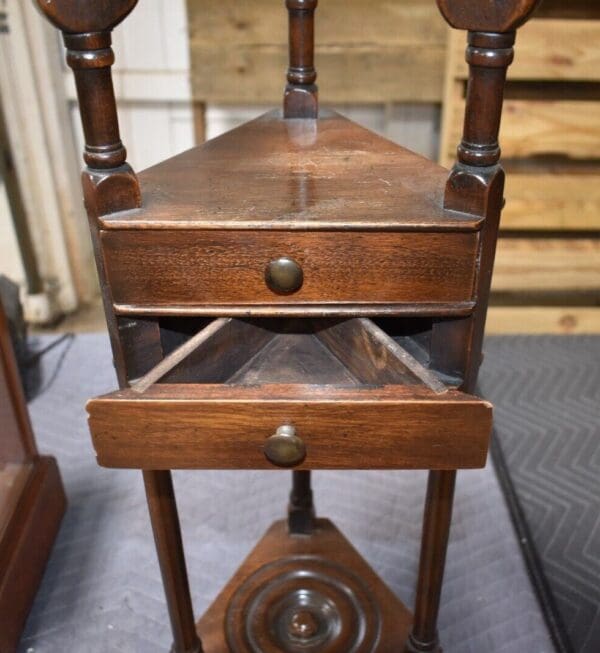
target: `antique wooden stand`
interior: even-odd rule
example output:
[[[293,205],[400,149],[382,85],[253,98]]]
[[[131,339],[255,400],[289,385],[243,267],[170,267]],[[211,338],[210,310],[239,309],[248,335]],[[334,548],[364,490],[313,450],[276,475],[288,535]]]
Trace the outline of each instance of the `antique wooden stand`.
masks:
[[[497,143],[506,71],[512,59],[515,30],[537,5],[536,0],[437,0],[443,14],[454,27],[470,31],[467,58],[471,68],[464,135],[451,173],[330,111],[319,111],[313,53],[315,0],[286,0],[290,21],[290,59],[283,107],[137,175],[129,166],[120,139],[111,76],[111,31],[133,8],[137,1],[38,0],[41,9],[64,34],[68,62],[75,74],[86,141],[83,183],[120,390],[89,402],[90,426],[100,465],[142,469],[177,653],[272,652],[357,652],[439,651],[436,628],[456,469],[484,466],[491,426],[491,405],[471,395],[477,376],[504,184]],[[170,469],[272,469],[280,466],[294,469],[288,521],[274,524],[196,626],[194,621]],[[315,517],[310,482],[311,469],[406,469],[430,469],[414,618],[331,523]]]

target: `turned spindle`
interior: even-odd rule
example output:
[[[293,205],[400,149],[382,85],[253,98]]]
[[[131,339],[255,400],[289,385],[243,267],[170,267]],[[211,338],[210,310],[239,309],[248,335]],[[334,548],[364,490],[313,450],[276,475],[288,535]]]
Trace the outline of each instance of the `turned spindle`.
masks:
[[[286,4],[289,14],[289,67],[287,73],[287,84],[284,96],[284,118],[318,118],[318,89],[316,83],[317,74],[314,64],[314,15],[319,0],[286,0]]]
[[[84,159],[89,168],[102,170],[118,168],[126,162],[126,150],[121,141],[111,71],[115,59],[111,44],[111,35],[108,30],[94,33],[78,34],[63,33],[64,42],[67,49],[66,62],[73,70],[74,74],[85,139]]]
[[[114,169],[126,164],[126,151],[121,141],[111,71],[115,56],[111,47],[111,32],[135,7],[137,0],[118,0],[111,2],[87,3],[80,1],[38,0],[38,6],[50,21],[61,30],[67,51],[66,60],[74,73],[85,140],[84,160],[90,169],[99,170]]]
[[[66,60],[74,74],[85,140],[84,159],[87,167],[83,174],[85,202],[91,219],[111,212],[135,208],[141,205],[139,184],[133,171],[126,161],[126,150],[121,140],[111,70],[115,58],[111,45],[111,32],[136,6],[138,0],[116,0],[90,3],[83,0],[36,0],[41,12],[62,32],[66,50]]]

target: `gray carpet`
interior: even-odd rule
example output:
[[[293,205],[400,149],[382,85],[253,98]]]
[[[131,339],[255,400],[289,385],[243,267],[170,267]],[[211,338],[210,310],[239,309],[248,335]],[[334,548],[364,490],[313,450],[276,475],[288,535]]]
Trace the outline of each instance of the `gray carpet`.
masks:
[[[532,565],[539,561],[539,569],[532,569],[536,576],[541,572],[545,578],[540,584],[561,651],[580,653],[597,653],[600,649],[600,336],[573,337],[524,337],[492,338],[486,343],[487,361],[481,373],[481,392],[496,404],[495,421],[500,454],[496,462],[505,467],[514,488],[533,547]]]
[[[40,449],[58,457],[70,505],[24,635],[19,653],[166,653],[170,645],[168,621],[139,472],[107,470],[96,466],[85,422],[84,404],[88,397],[110,390],[115,384],[107,338],[94,334],[66,341],[42,357],[42,392],[29,404]],[[440,618],[440,633],[446,653],[552,653],[553,649],[528,577],[505,503],[492,468],[459,474],[455,511]],[[273,519],[283,516],[289,488],[289,472],[184,472],[175,475],[195,609],[201,614]],[[425,472],[337,472],[315,474],[317,512],[333,519],[402,600],[412,606],[417,566]]]

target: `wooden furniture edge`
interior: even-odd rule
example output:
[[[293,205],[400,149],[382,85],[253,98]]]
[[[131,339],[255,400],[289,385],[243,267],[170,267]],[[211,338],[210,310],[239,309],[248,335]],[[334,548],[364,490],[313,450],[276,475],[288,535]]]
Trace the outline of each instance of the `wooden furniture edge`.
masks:
[[[66,498],[55,458],[43,456],[33,460],[30,476],[0,542],[0,611],[2,626],[0,630],[0,650],[7,653],[15,651],[55,541],[66,506]]]

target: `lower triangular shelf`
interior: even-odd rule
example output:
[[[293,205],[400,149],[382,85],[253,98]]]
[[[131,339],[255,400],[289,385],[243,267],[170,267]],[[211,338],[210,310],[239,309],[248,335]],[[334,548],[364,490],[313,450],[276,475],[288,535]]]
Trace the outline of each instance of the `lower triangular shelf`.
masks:
[[[198,623],[197,628],[206,653],[397,653],[404,649],[412,619],[411,614],[334,525],[328,519],[317,519],[315,531],[310,535],[289,535],[286,521],[275,521]]]

